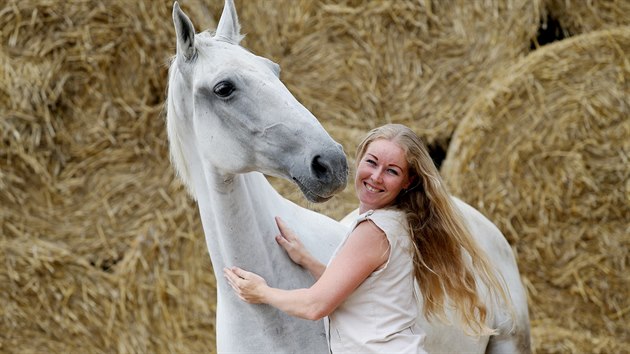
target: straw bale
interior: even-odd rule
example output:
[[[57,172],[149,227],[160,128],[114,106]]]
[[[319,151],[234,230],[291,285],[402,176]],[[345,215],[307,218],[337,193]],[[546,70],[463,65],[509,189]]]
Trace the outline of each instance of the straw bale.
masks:
[[[2,304],[0,328],[0,351],[9,353],[36,352],[202,352],[214,349],[215,283],[195,207],[175,178],[169,164],[162,111],[166,81],[166,64],[173,53],[174,34],[170,22],[170,1],[68,1],[11,1],[0,6],[0,144],[0,250],[3,266],[0,270],[0,300]]]
[[[205,352],[214,350],[215,284],[196,207],[173,174],[168,155],[163,113],[168,58],[174,54],[174,33],[171,21],[172,0],[67,0],[7,0],[0,5],[0,255],[4,265],[0,269],[0,352]],[[361,135],[369,128],[389,121],[407,123],[431,143],[445,148],[456,126],[496,73],[526,55],[538,27],[542,0],[356,1],[311,0],[235,1],[246,38],[242,44],[257,54],[271,58],[283,67],[282,79],[299,100],[317,116],[328,131],[352,154]],[[324,206],[307,204],[293,185],[272,179],[284,196],[339,219],[356,205],[352,186]],[[199,30],[214,28],[223,0],[181,0],[181,4]],[[569,346],[579,342],[567,331],[551,335],[542,330],[559,325],[541,316],[535,333],[548,344]],[[599,332],[580,340],[598,339],[602,348],[617,348]]]
[[[535,349],[540,352],[627,352],[630,347],[630,278],[629,265],[630,233],[630,99],[630,26],[580,35],[542,47],[497,76],[484,95],[480,96],[455,132],[442,172],[452,192],[477,207],[494,221],[507,236],[517,255],[522,276],[530,294],[530,309]]]
[[[558,21],[563,32],[564,37],[569,37],[575,35],[594,31],[604,29],[630,25],[630,1],[624,0],[590,1],[578,0],[546,0],[545,6],[550,17]]]
[[[406,123],[425,138],[430,145],[445,150],[454,129],[469,107],[471,100],[489,81],[493,71],[527,54],[540,22],[542,2],[525,0],[470,1],[466,0],[432,1],[278,0],[274,1],[236,1],[244,37],[243,44],[254,52],[278,62],[282,68],[281,78],[300,101],[315,114],[332,136],[342,144],[349,155],[353,155],[360,137],[370,128],[389,122]],[[339,197],[323,206],[313,204],[309,207],[339,218],[355,206],[354,188],[347,188]],[[304,205],[295,188],[285,181],[273,181],[281,193]],[[211,13],[220,13],[221,1],[208,2]]]
[[[541,4],[537,1],[510,0],[506,1],[358,1],[280,0],[270,6],[268,2],[242,2],[239,11],[245,34],[244,44],[255,52],[278,61],[283,69],[283,78],[289,88],[327,127],[356,128],[362,131],[389,121],[411,124],[431,143],[438,142],[444,146],[457,123],[468,109],[468,101],[488,80],[493,69],[527,54],[539,24]]]

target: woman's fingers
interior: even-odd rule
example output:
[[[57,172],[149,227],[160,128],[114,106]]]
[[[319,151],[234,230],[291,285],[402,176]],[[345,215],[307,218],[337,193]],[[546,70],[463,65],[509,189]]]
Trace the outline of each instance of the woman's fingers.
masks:
[[[241,269],[237,267],[233,267],[229,268],[223,268],[224,276],[228,283],[233,289],[238,297],[243,301],[250,303],[254,303],[250,297],[248,288],[251,287],[250,280],[248,279],[251,273]]]
[[[276,235],[275,238],[276,242],[286,250],[287,247],[289,243],[282,235],[283,234],[278,234],[280,235]]]
[[[224,275],[228,282],[237,293],[241,291],[242,288],[246,285],[244,281],[247,279],[245,277],[247,272],[236,267],[230,268],[224,268]]]
[[[248,272],[238,267],[232,267],[231,270],[235,275],[242,279],[247,279],[250,272]]]
[[[279,216],[275,218],[277,224],[280,231],[280,234],[275,237],[277,242],[288,254],[291,259],[297,264],[302,265],[305,258],[308,254],[298,237],[284,222]]]
[[[287,240],[290,241],[297,239],[297,237],[282,219],[278,216],[275,219],[278,227],[282,236]]]
[[[280,232],[275,238],[278,244],[283,247],[286,251],[289,251],[289,249],[292,245],[292,241],[295,240],[291,238],[291,234],[283,220],[279,217],[276,217],[275,219]]]
[[[223,270],[224,276],[230,285],[236,290],[238,289],[238,285],[236,282],[238,277],[231,269],[225,268]]]

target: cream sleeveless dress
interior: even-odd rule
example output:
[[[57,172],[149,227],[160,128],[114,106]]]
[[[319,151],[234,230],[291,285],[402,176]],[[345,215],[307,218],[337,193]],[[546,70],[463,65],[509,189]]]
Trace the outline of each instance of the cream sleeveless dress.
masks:
[[[416,325],[418,307],[414,292],[414,282],[408,230],[404,213],[393,209],[381,209],[361,214],[352,226],[351,231],[361,222],[369,219],[385,233],[390,245],[390,255],[384,266],[374,272],[332,313],[328,317],[328,336],[330,348],[333,353],[426,353],[423,349],[425,334],[423,330]],[[334,257],[347,240],[350,231],[332,256]]]

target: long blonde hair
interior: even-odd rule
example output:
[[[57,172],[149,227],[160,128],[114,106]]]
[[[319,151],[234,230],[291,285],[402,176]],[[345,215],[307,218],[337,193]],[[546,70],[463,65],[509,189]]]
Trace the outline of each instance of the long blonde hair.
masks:
[[[369,144],[377,139],[383,139],[397,143],[405,152],[408,165],[409,178],[413,181],[410,188],[401,192],[396,199],[394,207],[406,213],[412,245],[414,274],[424,300],[423,312],[425,317],[430,320],[434,316],[445,321],[447,300],[450,299],[468,334],[491,335],[497,332],[485,325],[488,314],[488,309],[480,297],[474,273],[486,285],[490,293],[496,300],[500,297],[508,304],[506,291],[497,277],[485,253],[479,248],[465,224],[462,216],[455,207],[425,146],[417,135],[408,127],[398,124],[388,124],[381,127],[371,130],[357,148],[357,163],[361,160]],[[468,253],[472,259],[471,266],[467,265],[462,250]]]

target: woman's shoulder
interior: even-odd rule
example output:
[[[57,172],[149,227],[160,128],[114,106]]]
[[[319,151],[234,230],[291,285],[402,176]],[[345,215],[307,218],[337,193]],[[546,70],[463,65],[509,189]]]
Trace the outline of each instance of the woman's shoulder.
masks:
[[[365,214],[371,214],[367,217],[373,218],[389,220],[401,221],[406,219],[405,212],[399,209],[391,208],[383,208],[369,211]]]
[[[368,219],[375,223],[378,227],[386,232],[391,230],[394,228],[405,227],[406,223],[406,216],[404,212],[400,210],[392,208],[384,208],[382,209],[371,210],[364,213],[359,216],[359,222]]]

